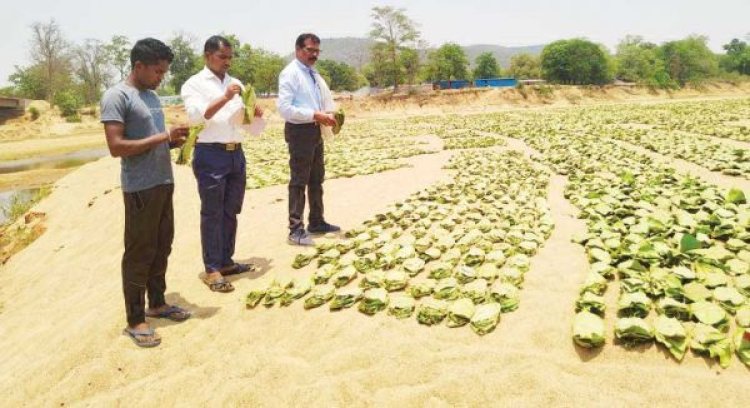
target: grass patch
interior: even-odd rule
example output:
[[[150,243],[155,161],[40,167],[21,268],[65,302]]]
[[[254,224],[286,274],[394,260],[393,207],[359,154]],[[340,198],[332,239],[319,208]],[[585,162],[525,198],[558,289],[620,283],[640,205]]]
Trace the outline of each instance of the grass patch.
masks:
[[[40,213],[28,212],[30,208],[50,194],[51,190],[50,186],[44,186],[29,199],[24,200],[15,196],[9,204],[2,209],[8,218],[6,222],[0,226],[0,265],[5,264],[12,256],[25,248],[33,242],[44,233],[45,229],[44,223],[45,213]],[[16,222],[23,217],[23,222]]]
[[[31,198],[25,199],[18,195],[14,195],[9,203],[1,208],[0,209],[7,219],[5,223],[0,226],[0,228],[6,227],[16,221],[37,203],[50,194],[51,190],[51,186],[42,186]]]

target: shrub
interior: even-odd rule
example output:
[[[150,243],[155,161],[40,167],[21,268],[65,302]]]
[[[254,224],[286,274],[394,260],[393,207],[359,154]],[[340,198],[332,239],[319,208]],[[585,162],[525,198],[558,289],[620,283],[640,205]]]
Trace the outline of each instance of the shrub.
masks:
[[[31,120],[34,121],[38,119],[40,115],[40,114],[39,110],[35,107],[30,107],[28,111],[31,116]]]
[[[78,116],[78,110],[82,105],[80,98],[72,91],[68,90],[64,90],[59,92],[55,95],[53,103],[59,108],[61,113],[63,117],[67,118],[73,116]]]

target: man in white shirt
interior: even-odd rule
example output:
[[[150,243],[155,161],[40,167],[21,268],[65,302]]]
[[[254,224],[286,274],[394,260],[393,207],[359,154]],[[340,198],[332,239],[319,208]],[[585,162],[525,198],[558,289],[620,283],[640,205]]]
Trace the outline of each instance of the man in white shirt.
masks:
[[[341,231],[339,227],[326,222],[323,217],[323,193],[322,184],[324,180],[324,148],[320,126],[332,126],[336,123],[333,113],[324,111],[321,88],[322,78],[313,67],[320,53],[320,40],[315,34],[305,33],[298,37],[295,44],[295,59],[286,66],[279,76],[279,93],[277,104],[280,115],[286,120],[284,133],[290,155],[289,210],[289,243],[295,245],[314,245],[308,233],[315,234]],[[303,219],[306,187],[310,206],[308,230],[305,231]]]
[[[243,88],[239,80],[227,75],[233,55],[232,45],[225,37],[213,36],[205,42],[204,53],[206,64],[204,69],[187,80],[181,89],[181,93],[191,125],[205,123],[205,128],[198,136],[192,164],[201,200],[201,238],[203,259],[206,273],[203,279],[210,289],[217,292],[231,292],[235,288],[223,277],[253,270],[253,265],[236,263],[233,259],[237,226],[237,216],[241,211],[246,187],[246,161],[241,145],[243,137],[239,129],[243,122],[245,108],[241,96]],[[262,116],[262,109],[255,107],[255,116]]]

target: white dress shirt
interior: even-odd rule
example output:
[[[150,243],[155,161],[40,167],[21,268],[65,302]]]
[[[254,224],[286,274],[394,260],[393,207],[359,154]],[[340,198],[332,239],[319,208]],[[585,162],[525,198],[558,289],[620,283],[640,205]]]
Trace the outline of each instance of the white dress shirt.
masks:
[[[232,84],[238,84],[244,89],[240,81],[226,74],[223,81],[206,67],[201,71],[189,78],[182,87],[181,96],[184,102],[190,124],[195,125],[205,122],[205,128],[198,136],[197,143],[241,143],[244,138],[240,130],[244,116],[244,105],[240,95],[236,95],[220,109],[216,113],[211,119],[207,120],[204,115],[210,103],[222,97],[225,93],[228,86]]]
[[[315,111],[321,111],[323,106],[320,87],[317,81],[323,81],[322,77],[312,68],[307,66],[295,58],[282,71],[279,76],[279,92],[277,100],[277,107],[280,114],[286,122],[297,124],[313,123],[313,116]]]

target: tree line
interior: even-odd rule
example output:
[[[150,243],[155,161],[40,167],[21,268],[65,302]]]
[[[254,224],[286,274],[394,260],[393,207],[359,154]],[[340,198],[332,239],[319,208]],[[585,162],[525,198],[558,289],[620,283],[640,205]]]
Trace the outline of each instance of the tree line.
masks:
[[[463,48],[456,43],[446,43],[431,51],[421,37],[417,23],[407,16],[405,10],[386,6],[372,8],[370,37],[372,44],[369,60],[359,70],[343,62],[321,59],[316,66],[334,91],[353,91],[363,86],[392,87],[442,80],[479,79],[509,76],[521,79],[544,79],[552,83],[585,85],[609,83],[617,79],[657,88],[677,88],[687,85],[695,85],[716,77],[733,78],[750,75],[750,47],[747,42],[736,38],[724,46],[725,54],[716,54],[709,49],[706,36],[690,36],[684,39],[657,44],[649,42],[638,36],[627,36],[617,45],[614,55],[604,46],[582,38],[559,40],[546,45],[540,55],[520,54],[513,56],[507,69],[502,68],[492,53],[486,52],[470,62]],[[77,45],[69,41],[56,21],[45,22],[37,22],[31,25],[30,66],[17,66],[9,78],[11,86],[0,89],[0,95],[46,100],[60,108],[64,116],[74,118],[80,106],[97,103],[105,88],[125,78],[130,70],[129,54],[132,40],[117,34],[107,41],[88,39]],[[236,35],[224,33],[233,44],[235,55],[230,74],[254,86],[258,93],[268,94],[277,92],[277,78],[287,61],[281,55],[240,41]],[[178,94],[183,83],[203,67],[203,56],[196,39],[187,33],[178,33],[167,40],[175,55],[168,78],[157,92],[164,95]]]

